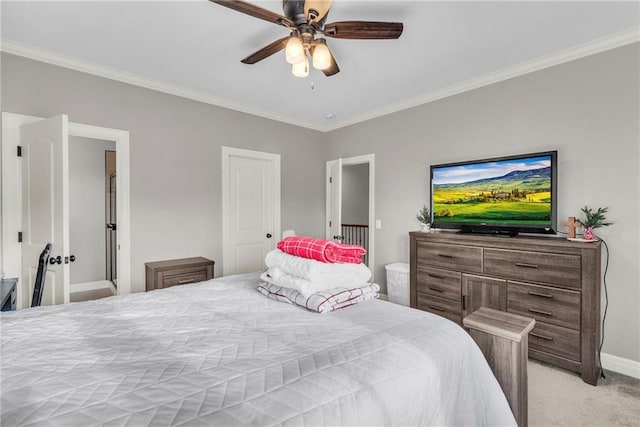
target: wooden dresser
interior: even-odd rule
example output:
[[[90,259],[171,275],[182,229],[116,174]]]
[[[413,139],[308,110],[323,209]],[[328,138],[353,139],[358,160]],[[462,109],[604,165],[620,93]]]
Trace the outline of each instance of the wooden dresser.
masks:
[[[172,286],[198,282],[206,280],[212,279],[214,275],[214,261],[201,257],[190,258],[170,260],[145,263],[146,281],[146,291],[164,288]]]
[[[580,373],[585,382],[596,386],[600,373],[599,350],[600,330],[601,246],[599,242],[587,243],[574,242],[558,237],[507,237],[472,235],[449,232],[410,232],[410,303],[412,307],[435,313],[462,325],[462,319],[482,306],[536,319],[535,326],[529,335],[529,356]]]

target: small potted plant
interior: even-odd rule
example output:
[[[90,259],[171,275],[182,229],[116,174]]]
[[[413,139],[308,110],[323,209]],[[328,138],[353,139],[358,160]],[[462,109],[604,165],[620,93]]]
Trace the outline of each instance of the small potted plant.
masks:
[[[421,231],[424,232],[428,232],[430,231],[431,223],[431,214],[429,209],[425,204],[418,212],[416,216],[416,218],[421,224]]]
[[[591,209],[586,206],[580,210],[586,215],[584,220],[579,220],[580,224],[584,227],[583,234],[583,238],[586,240],[594,240],[595,238],[593,231],[596,228],[608,226],[614,223],[610,222],[606,222],[605,214],[607,213],[608,208],[598,208],[595,212]]]

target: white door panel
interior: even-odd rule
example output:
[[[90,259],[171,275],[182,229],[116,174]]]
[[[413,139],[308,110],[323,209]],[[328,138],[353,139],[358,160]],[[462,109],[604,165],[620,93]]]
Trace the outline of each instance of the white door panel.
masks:
[[[68,116],[61,115],[22,126],[22,180],[23,184],[22,199],[22,224],[23,228],[22,257],[22,278],[28,278],[28,282],[21,284],[29,297],[32,293],[40,254],[48,242],[52,244],[52,258],[60,256],[63,261],[68,256],[68,172],[67,168],[68,156]],[[42,304],[59,304],[69,302],[69,265],[64,261],[60,264],[48,265]]]
[[[223,270],[224,275],[243,273],[264,270],[264,258],[267,252],[275,248],[276,238],[280,233],[280,191],[279,184],[280,180],[279,155],[223,147],[223,239],[224,243]]]

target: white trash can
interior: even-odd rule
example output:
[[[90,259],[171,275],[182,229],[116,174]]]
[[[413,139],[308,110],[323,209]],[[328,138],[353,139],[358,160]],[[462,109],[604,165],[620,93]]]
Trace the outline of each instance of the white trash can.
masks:
[[[389,301],[398,304],[406,306],[410,306],[409,283],[409,264],[405,263],[394,263],[385,266],[387,281],[387,293]]]

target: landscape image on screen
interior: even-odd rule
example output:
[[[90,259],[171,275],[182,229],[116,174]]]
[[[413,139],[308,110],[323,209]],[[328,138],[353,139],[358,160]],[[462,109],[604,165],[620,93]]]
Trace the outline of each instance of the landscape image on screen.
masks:
[[[550,156],[537,157],[433,168],[432,189],[434,220],[440,223],[466,223],[548,225],[551,219],[551,191],[552,185]]]

